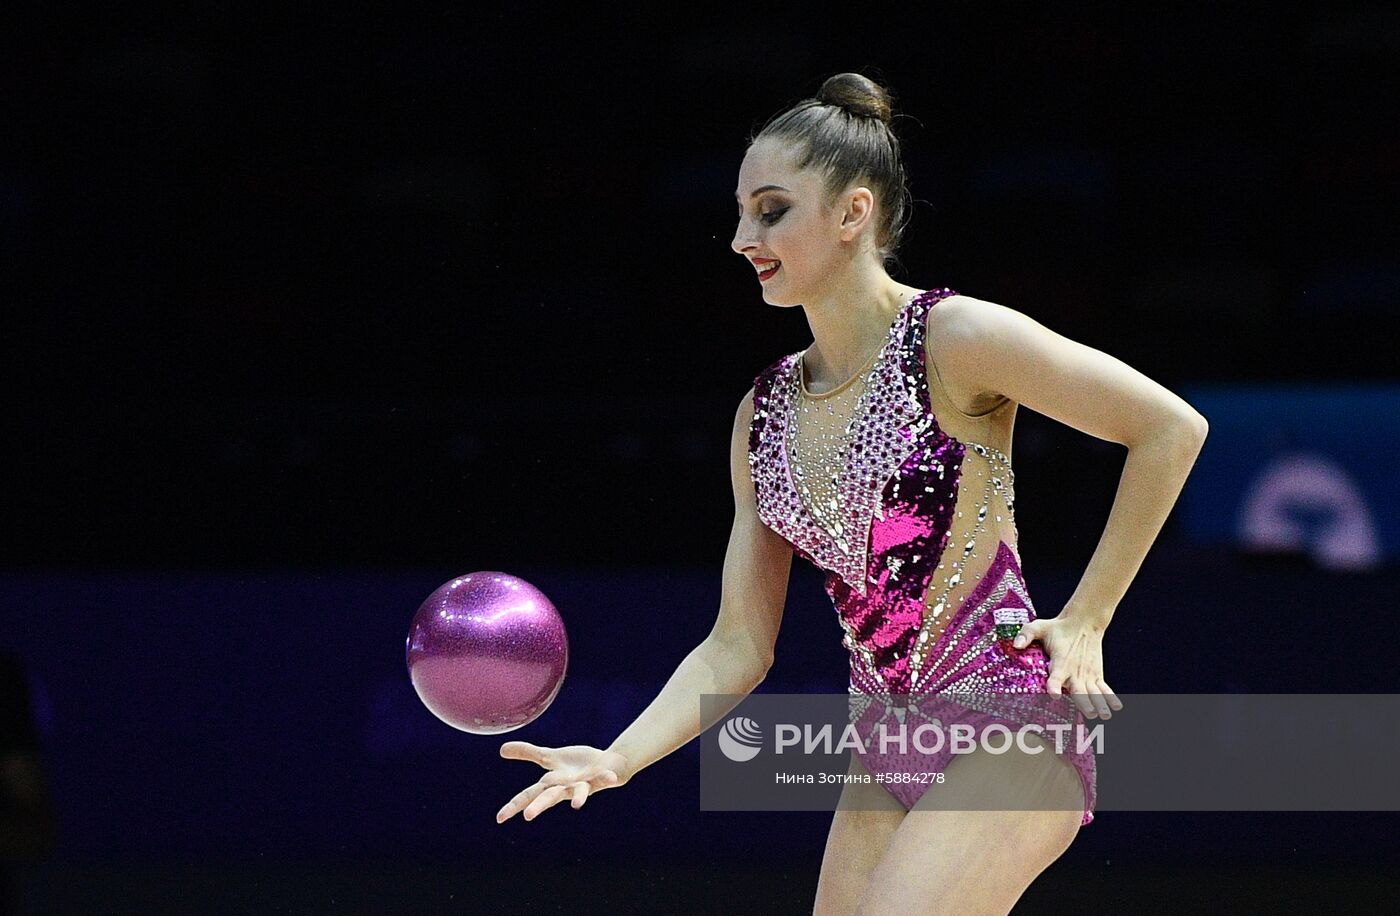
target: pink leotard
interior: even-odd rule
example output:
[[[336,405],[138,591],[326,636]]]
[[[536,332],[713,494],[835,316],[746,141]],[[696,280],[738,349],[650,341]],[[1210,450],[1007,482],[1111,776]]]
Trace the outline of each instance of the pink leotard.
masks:
[[[797,406],[804,397],[801,352],[783,357],[756,377],[748,456],[760,519],[792,545],[793,551],[825,572],[825,588],[835,607],[850,654],[851,715],[865,730],[880,721],[968,722],[980,732],[986,723],[1065,722],[1083,720],[1048,710],[1072,709],[1067,697],[1046,697],[1049,658],[1038,642],[1017,650],[1010,641],[1021,624],[1036,618],[1015,548],[1013,475],[1006,455],[990,445],[957,439],[941,429],[931,402],[924,343],[929,309],[956,292],[945,287],[920,293],[902,306],[885,343],[866,370],[860,400],[846,429],[850,445],[831,481],[835,498],[817,501],[825,509],[814,513],[808,503],[815,475],[798,468],[794,440]],[[886,774],[947,767],[952,752],[946,747],[937,754],[863,752],[859,757],[870,772]],[[1093,821],[1097,768],[1092,752],[1064,752],[1081,778],[1085,802],[1081,825]],[[890,781],[881,783],[908,811],[929,787],[927,783]],[[966,583],[956,610],[948,614],[958,584],[979,577],[970,593]]]

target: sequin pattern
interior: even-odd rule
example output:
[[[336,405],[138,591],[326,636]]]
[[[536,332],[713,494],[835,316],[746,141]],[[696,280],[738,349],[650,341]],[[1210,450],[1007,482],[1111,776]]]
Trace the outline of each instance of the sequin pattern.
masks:
[[[792,545],[793,551],[826,573],[825,586],[836,610],[850,656],[853,703],[864,697],[880,698],[885,714],[895,714],[895,698],[951,692],[1000,698],[1008,694],[1044,693],[1048,667],[1043,650],[1035,644],[1019,651],[1010,647],[1009,638],[1035,615],[1015,554],[1005,541],[997,539],[993,558],[977,587],[949,614],[949,600],[969,564],[988,514],[1014,516],[1014,479],[1008,458],[993,447],[948,436],[935,418],[926,375],[924,338],[928,309],[956,292],[943,287],[917,295],[902,307],[866,376],[842,460],[828,469],[837,499],[813,512],[795,475],[795,414],[803,405],[800,352],[783,357],[756,377],[748,455],[760,519]],[[980,486],[971,532],[950,550],[959,491],[965,481]],[[1081,823],[1092,821],[1095,770],[1092,756],[1075,760],[1089,801]],[[873,766],[898,767],[895,761],[874,757],[862,760]],[[969,460],[979,462],[971,475],[966,473]]]

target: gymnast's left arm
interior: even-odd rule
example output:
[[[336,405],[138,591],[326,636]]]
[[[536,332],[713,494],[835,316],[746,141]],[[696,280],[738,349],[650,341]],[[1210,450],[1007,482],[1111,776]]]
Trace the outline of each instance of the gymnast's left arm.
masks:
[[[1061,336],[1018,310],[963,295],[944,305],[956,305],[956,315],[944,315],[943,330],[957,339],[943,350],[949,354],[947,369],[969,389],[1004,396],[1087,434],[1126,446],[1128,451],[1115,499],[1100,540],[1075,591],[1057,618],[1034,621],[1017,636],[1016,647],[1040,638],[1052,660],[1049,693],[1058,693],[1067,681],[1074,695],[1108,693],[1103,682],[1101,636],[1176,502],[1208,432],[1207,420],[1179,396],[1111,355]]]

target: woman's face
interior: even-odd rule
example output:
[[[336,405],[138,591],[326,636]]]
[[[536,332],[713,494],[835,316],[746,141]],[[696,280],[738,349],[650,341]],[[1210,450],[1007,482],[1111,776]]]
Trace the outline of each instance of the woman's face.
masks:
[[[766,302],[795,306],[813,298],[813,294],[832,274],[842,241],[842,214],[838,208],[823,209],[821,179],[814,170],[795,170],[792,165],[792,151],[788,146],[770,138],[757,142],[748,149],[740,169],[736,197],[740,215],[731,247],[758,268],[768,268],[758,275]]]

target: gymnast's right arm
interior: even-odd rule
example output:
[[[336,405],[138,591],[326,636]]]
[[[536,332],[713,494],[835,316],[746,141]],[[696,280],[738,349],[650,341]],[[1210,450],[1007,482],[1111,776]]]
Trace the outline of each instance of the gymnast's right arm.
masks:
[[[657,698],[609,747],[627,759],[624,780],[689,742],[729,712],[765,678],[774,658],[774,648],[784,608],[793,554],[791,546],[759,519],[748,459],[749,430],[753,408],[753,390],[740,401],[731,437],[730,464],[735,514],[724,563],[720,607],[711,633],[683,660]],[[701,721],[700,695],[722,694],[730,697],[713,709],[707,721]]]
[[[720,607],[712,631],[681,662],[654,701],[604,751],[580,745],[560,749],[540,748],[525,742],[509,742],[500,749],[504,757],[532,760],[553,771],[512,799],[496,816],[499,822],[524,809],[527,821],[572,793],[578,808],[590,791],[620,787],[646,767],[688,743],[730,711],[765,678],[774,658],[774,648],[784,607],[793,554],[791,546],[759,519],[748,460],[749,427],[753,414],[752,388],[738,406],[731,437],[730,467],[735,506],[735,516],[724,563]],[[702,721],[700,697],[707,694],[728,697],[706,711],[710,714]],[[600,778],[598,774],[615,774],[615,778]]]

